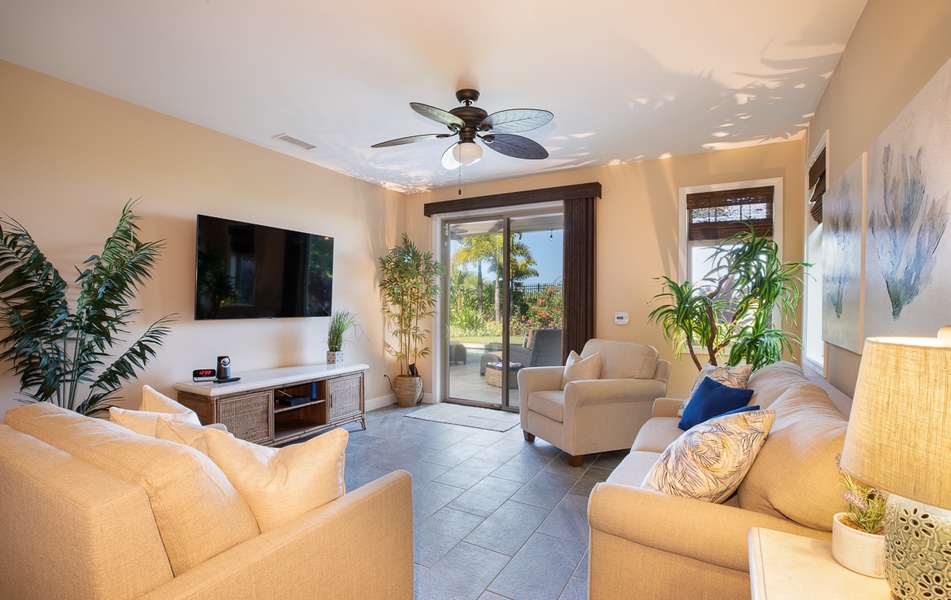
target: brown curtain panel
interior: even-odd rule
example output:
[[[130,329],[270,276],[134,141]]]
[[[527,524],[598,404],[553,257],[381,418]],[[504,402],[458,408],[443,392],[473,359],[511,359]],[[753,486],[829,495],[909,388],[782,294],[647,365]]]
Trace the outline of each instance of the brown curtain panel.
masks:
[[[595,324],[596,308],[595,304],[596,240],[596,197],[564,199],[564,236],[563,313],[564,317],[563,330],[563,360],[573,350],[580,353],[585,343],[595,335]]]

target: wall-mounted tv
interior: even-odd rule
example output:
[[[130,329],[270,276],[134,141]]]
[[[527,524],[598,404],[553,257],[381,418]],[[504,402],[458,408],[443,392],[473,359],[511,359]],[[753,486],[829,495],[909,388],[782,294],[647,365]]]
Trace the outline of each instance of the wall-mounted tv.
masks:
[[[334,238],[202,215],[197,216],[197,251],[195,320],[218,319],[303,317],[329,316],[331,312]]]

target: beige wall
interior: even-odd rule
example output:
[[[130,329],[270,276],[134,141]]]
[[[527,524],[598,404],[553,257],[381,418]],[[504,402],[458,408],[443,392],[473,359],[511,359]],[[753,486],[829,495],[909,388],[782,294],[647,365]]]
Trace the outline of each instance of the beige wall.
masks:
[[[911,3],[900,0],[869,0],[819,104],[810,126],[810,132],[803,147],[803,157],[809,157],[825,131],[829,131],[830,182],[835,181],[849,165],[864,152],[917,93],[951,57],[951,3],[946,0],[921,0]],[[827,344],[827,368],[829,381],[848,395],[853,394],[860,356]]]
[[[596,335],[603,338],[648,343],[658,348],[663,357],[674,362],[668,388],[669,394],[682,397],[696,377],[696,370],[688,356],[681,365],[657,327],[647,323],[650,298],[660,290],[654,278],[662,275],[677,276],[678,263],[678,196],[680,187],[780,177],[784,182],[784,259],[801,261],[803,244],[803,215],[802,152],[799,140],[748,148],[597,168],[585,169],[519,179],[463,186],[463,196],[471,197],[598,181],[602,184],[602,196],[597,205],[597,246]],[[423,246],[432,246],[431,221],[423,215],[423,205],[427,202],[456,199],[458,189],[452,188],[411,196],[409,223]],[[613,314],[618,311],[629,312],[631,324],[624,326],[613,325]]]
[[[217,354],[231,355],[234,375],[246,370],[325,362],[327,318],[196,322],[193,318],[196,213],[201,213],[333,236],[335,240],[334,307],[355,310],[362,329],[356,342],[344,345],[349,360],[368,363],[367,398],[383,398],[391,393],[380,374],[394,366],[383,352],[383,323],[376,287],[376,257],[383,254],[401,226],[405,197],[290,157],[2,62],[0,66],[0,211],[24,224],[67,281],[75,278],[73,267],[100,250],[102,241],[112,231],[125,200],[140,197],[141,228],[146,239],[165,238],[168,247],[141,298],[141,327],[167,313],[179,313],[171,335],[140,381],[171,395],[173,382],[190,378],[192,368],[213,366]],[[13,405],[19,380],[7,372],[0,376],[0,414]],[[135,385],[126,396],[137,401],[138,392]]]

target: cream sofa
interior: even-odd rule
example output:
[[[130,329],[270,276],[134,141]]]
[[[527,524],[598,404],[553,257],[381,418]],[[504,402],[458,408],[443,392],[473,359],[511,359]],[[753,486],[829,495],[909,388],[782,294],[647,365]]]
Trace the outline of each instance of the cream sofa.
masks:
[[[518,374],[520,424],[526,441],[532,442],[537,436],[567,453],[569,465],[581,467],[584,455],[630,448],[641,426],[650,418],[653,400],[665,395],[670,363],[659,359],[657,349],[648,345],[591,338],[585,345],[580,356],[585,359],[597,353],[600,360],[600,378],[574,381],[562,387],[564,367],[538,367],[521,369]]]
[[[112,423],[80,416],[44,403],[10,409],[0,429],[0,544],[5,550],[0,572],[0,598],[124,599],[128,598],[187,599],[279,598],[283,600],[322,598],[412,598],[414,580],[411,477],[405,472],[392,473],[261,534],[221,472],[205,456],[188,446],[136,434]],[[195,483],[195,472],[205,478]],[[169,522],[179,528],[171,534]]]
[[[750,598],[747,540],[748,529],[755,526],[829,540],[833,514],[842,508],[835,457],[843,447],[847,421],[822,387],[805,379],[799,366],[784,362],[765,367],[751,376],[747,387],[755,391],[749,404],[777,412],[770,434],[738,491],[725,504],[713,504],[697,500],[667,495],[639,487],[662,451],[683,432],[677,428],[680,400],[658,399],[654,405],[654,416],[642,427],[629,453],[604,483],[596,485],[589,499],[590,553],[589,594],[590,600],[645,599],[657,600],[681,598],[720,600]]]

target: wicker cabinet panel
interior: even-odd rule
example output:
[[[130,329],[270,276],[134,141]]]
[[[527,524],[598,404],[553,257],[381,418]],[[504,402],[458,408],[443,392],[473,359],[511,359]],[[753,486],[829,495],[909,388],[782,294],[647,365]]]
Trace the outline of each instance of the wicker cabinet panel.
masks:
[[[328,381],[329,419],[332,424],[356,415],[362,415],[363,409],[363,373],[335,378]]]
[[[272,436],[270,411],[273,399],[273,395],[270,391],[218,399],[218,421],[223,424],[238,438],[253,442],[266,442],[271,440]]]

